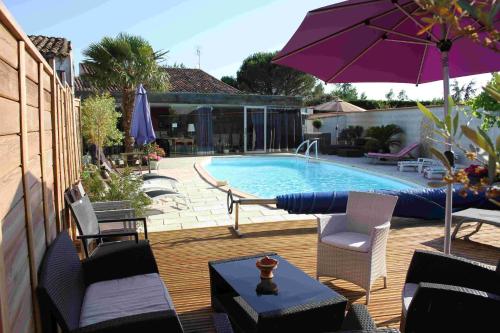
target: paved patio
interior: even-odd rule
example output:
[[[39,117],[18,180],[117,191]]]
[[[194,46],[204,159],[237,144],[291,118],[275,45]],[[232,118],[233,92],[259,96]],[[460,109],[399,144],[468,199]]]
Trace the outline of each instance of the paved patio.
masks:
[[[185,196],[185,200],[181,199],[156,200],[148,211],[149,219],[148,230],[152,232],[174,230],[221,226],[228,226],[234,224],[234,216],[230,216],[227,212],[226,203],[226,192],[211,185],[202,179],[193,166],[196,162],[207,157],[189,157],[165,158],[160,163],[158,173],[176,178],[179,182],[177,186],[179,192]],[[285,211],[267,206],[240,206],[240,224],[286,221],[294,221],[315,220],[315,215],[301,215],[289,214]],[[326,155],[319,156],[325,159],[398,178],[425,186],[428,181],[416,172],[399,172],[394,165],[372,164],[367,158],[350,158]]]
[[[228,226],[234,224],[234,216],[230,216],[227,212],[226,199],[226,192],[211,185],[201,178],[194,167],[194,163],[207,157],[181,157],[163,159],[160,163],[159,170],[160,174],[176,178],[179,182],[176,188],[186,197],[185,201],[181,199],[170,199],[154,202],[148,212],[149,217],[148,230],[153,232],[158,231],[174,230],[220,226]],[[241,206],[239,220],[241,224],[284,221],[295,221],[314,220],[315,216],[289,214],[285,211],[267,206]]]

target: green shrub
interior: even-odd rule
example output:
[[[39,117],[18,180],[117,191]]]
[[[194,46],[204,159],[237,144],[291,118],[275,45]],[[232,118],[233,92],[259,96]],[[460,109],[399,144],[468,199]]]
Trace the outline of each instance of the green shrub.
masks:
[[[345,140],[354,143],[354,141],[362,136],[363,131],[363,127],[361,126],[347,126],[349,127],[343,129],[340,133],[339,136],[339,140]]]
[[[366,139],[371,139],[377,142],[379,146],[379,149],[386,153],[390,152],[390,146],[398,146],[402,143],[398,135],[403,133],[402,128],[394,124],[390,124],[388,125],[384,125],[371,127],[367,129],[366,134]]]
[[[84,169],[81,176],[82,180],[82,184],[88,196],[91,201],[101,201],[105,200],[106,188],[105,182],[102,178],[98,169],[95,165],[89,163]]]
[[[380,148],[381,149],[379,144],[377,140],[369,139],[367,139],[364,145],[364,150],[367,152],[379,152]]]
[[[130,168],[125,168],[121,175],[115,174],[111,174],[109,179],[105,182],[102,178],[97,167],[91,165],[85,169],[82,175],[82,183],[87,194],[91,201],[120,201],[125,200],[130,201],[138,216],[142,216],[145,212],[146,207],[152,203],[152,201],[144,192],[141,188],[143,183],[142,179],[134,174]]]
[[[314,119],[312,123],[313,127],[319,130],[322,126],[322,121],[319,119]]]

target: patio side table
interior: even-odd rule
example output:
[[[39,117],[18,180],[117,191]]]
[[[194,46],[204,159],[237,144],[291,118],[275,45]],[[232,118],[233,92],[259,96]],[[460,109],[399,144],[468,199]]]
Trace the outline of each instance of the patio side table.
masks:
[[[267,253],[258,255],[209,262],[212,307],[217,311],[227,313],[236,331],[245,332],[313,332],[335,331],[339,329],[342,323],[347,303],[347,299],[314,279],[275,253]],[[257,259],[267,255],[279,261],[272,280],[261,280],[259,271],[255,266]],[[273,282],[277,288],[277,292],[269,294],[264,294],[257,292],[258,286]]]

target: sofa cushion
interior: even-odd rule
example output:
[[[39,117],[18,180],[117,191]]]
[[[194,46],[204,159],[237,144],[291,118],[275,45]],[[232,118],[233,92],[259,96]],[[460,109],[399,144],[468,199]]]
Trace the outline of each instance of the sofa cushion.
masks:
[[[98,282],[89,285],[85,294],[80,317],[80,327],[82,327],[112,319],[120,318],[128,316],[158,311],[173,310],[174,308],[171,298],[163,282],[157,273],[138,275],[125,278]]]
[[[403,288],[403,313],[406,318],[406,315],[411,302],[417,289],[419,285],[414,283],[406,283]]]
[[[362,252],[367,252],[369,248],[370,242],[370,236],[365,234],[353,232],[338,232],[321,238],[321,242],[337,247],[355,251]]]

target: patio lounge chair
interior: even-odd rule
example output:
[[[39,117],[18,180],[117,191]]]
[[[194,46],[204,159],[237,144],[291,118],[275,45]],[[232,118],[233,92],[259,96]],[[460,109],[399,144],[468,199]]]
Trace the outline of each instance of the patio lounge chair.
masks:
[[[414,254],[408,270],[406,279],[402,294],[402,305],[401,330],[407,333],[432,332],[492,332],[499,329],[500,299],[500,262],[495,269],[487,265],[467,259],[435,252],[417,250]]]
[[[110,249],[105,253],[80,261],[76,250],[67,232],[63,230],[47,249],[40,268],[37,292],[43,333],[52,333],[59,332],[58,325],[64,333],[75,332],[184,332],[168,291],[159,275],[158,268],[150,246],[145,242],[137,244],[133,243],[123,247]]]
[[[480,231],[483,224],[488,224],[496,227],[500,227],[500,210],[491,210],[472,208],[470,208],[465,210],[453,213],[452,215],[453,219],[457,221],[455,228],[452,234],[452,239],[455,239],[458,232],[463,223],[468,221],[471,222],[478,222],[475,230],[465,236],[466,239],[468,239],[474,234]]]
[[[317,272],[317,277],[326,276],[343,279],[358,285],[366,290],[366,304],[369,303],[371,286],[378,277],[384,277],[384,284],[386,288],[386,245],[392,216],[398,197],[384,194],[356,192],[349,192],[346,214],[335,214],[318,218]]]
[[[134,242],[132,241],[122,241],[104,242],[104,240],[108,240],[114,237],[126,237],[130,236],[134,237],[136,244],[138,241],[138,232],[135,226],[135,222],[139,221],[143,222],[145,239],[147,239],[147,232],[146,217],[119,218],[99,219],[98,218],[87,195],[78,200],[72,202],[67,190],[64,197],[69,206],[77,226],[79,234],[77,238],[81,240],[86,257],[95,255],[105,247],[113,246],[117,243],[124,242]],[[116,224],[118,221],[120,228],[102,229],[100,224]],[[89,254],[89,247],[94,241],[98,242],[96,248]]]
[[[183,204],[187,207],[187,200],[185,196],[179,192],[176,185],[179,181],[176,179],[171,177],[147,173],[149,174],[139,174],[138,176],[142,177],[144,182],[141,189],[153,200],[173,199],[178,207],[179,202],[175,199],[181,199]],[[119,174],[116,170],[111,167],[111,163],[105,158],[103,166],[108,173],[112,173]]]
[[[438,165],[440,162],[434,159],[426,158],[418,158],[417,160],[413,160],[399,161],[397,165],[399,171],[401,172],[405,171],[406,168],[412,168],[414,172],[415,171],[418,171],[420,174],[424,168],[429,166]]]
[[[154,173],[143,173],[145,174],[138,172],[137,176],[141,177],[143,181],[150,181],[159,180],[168,181],[171,185],[175,187],[175,183],[178,183],[178,180],[172,177],[161,175]],[[108,173],[113,173],[120,174],[117,170],[113,168],[113,164],[106,158],[105,158],[101,160],[102,165]]]
[[[365,155],[366,157],[370,158],[374,161],[398,161],[408,157],[412,158],[410,153],[419,146],[419,143],[414,143],[402,149],[397,153],[380,153],[370,152]]]
[[[434,166],[430,166],[423,168],[423,174],[424,178],[432,180],[433,179],[441,179],[447,174],[448,170],[442,165],[432,165]],[[455,168],[452,169],[455,170]]]

